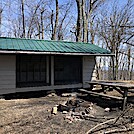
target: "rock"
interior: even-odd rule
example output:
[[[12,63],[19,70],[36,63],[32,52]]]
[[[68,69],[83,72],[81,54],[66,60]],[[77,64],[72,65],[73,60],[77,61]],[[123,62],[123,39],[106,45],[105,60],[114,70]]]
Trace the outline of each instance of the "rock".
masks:
[[[77,107],[73,109],[73,112],[80,112],[85,110],[85,108],[83,107]]]
[[[69,112],[70,110],[70,108],[69,107],[65,105],[59,104],[58,109],[58,111],[62,111],[61,112],[65,111]]]
[[[80,113],[83,115],[87,114],[83,111]]]
[[[105,108],[105,112],[109,112],[110,110],[110,108]]]
[[[64,102],[60,103],[62,105],[66,105],[67,101],[62,101]]]
[[[56,116],[57,112],[57,106],[54,106],[52,109],[52,114],[55,114]]]
[[[77,93],[71,93],[72,98],[73,97],[77,97]]]
[[[64,118],[69,120],[69,123],[72,123],[74,119],[72,118],[74,117],[68,116],[67,116]]]
[[[60,96],[65,97],[70,97],[70,94],[68,93],[62,93],[62,95]]]
[[[86,114],[89,114],[91,110],[92,112],[93,108],[92,106],[89,107],[85,109]]]
[[[65,97],[76,97],[77,95],[77,93],[62,93],[62,95],[60,96]]]
[[[91,111],[90,109],[90,115],[94,115],[98,112],[97,111],[94,107]]]
[[[92,104],[94,103],[83,101],[85,102],[80,103],[80,106],[83,107],[88,108],[94,105]]]
[[[74,98],[75,99],[68,100],[66,104],[67,106],[74,107],[72,106],[78,107],[79,105],[79,100],[78,100]]]
[[[65,114],[69,113],[66,111],[61,112],[64,114]]]
[[[89,109],[92,110],[94,108],[90,106]]]
[[[85,109],[86,114],[89,114],[90,113],[90,109],[86,108],[88,109]]]
[[[78,118],[73,119],[76,121],[82,121],[82,119]]]
[[[49,97],[53,96],[57,96],[56,91],[54,90],[50,90],[46,91],[47,96]]]
[[[47,95],[48,97],[57,96],[55,93],[51,93]]]

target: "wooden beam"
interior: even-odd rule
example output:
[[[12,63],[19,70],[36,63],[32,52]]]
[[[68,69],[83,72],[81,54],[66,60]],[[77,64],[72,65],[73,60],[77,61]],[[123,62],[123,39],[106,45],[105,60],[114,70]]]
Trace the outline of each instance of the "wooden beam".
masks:
[[[54,56],[51,56],[51,86],[54,85]]]
[[[0,50],[0,53],[3,54],[45,54],[49,55],[47,54],[54,55],[69,55],[84,56],[116,56],[113,54],[105,54],[93,53],[95,54],[87,53],[81,53],[75,52],[77,53],[72,52],[68,53],[70,52],[65,53],[67,52],[47,52],[43,51],[45,52],[37,51],[19,51],[7,50],[9,51],[4,50]]]
[[[48,85],[49,83],[49,56],[46,56],[46,81]]]
[[[83,92],[95,95],[105,97],[114,99],[123,100],[123,98],[121,97],[113,96],[105,94],[99,93],[94,92],[83,89],[77,89],[81,92]]]
[[[124,91],[123,97],[124,97],[123,103],[123,107],[122,107],[124,111],[126,107],[127,99],[128,90],[127,87]]]

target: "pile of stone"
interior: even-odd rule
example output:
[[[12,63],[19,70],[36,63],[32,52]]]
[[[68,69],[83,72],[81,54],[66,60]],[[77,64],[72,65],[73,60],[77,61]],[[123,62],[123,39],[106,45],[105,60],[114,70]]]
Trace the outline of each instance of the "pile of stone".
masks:
[[[71,99],[67,101],[63,104],[55,105],[57,106],[53,107],[52,112],[52,114],[57,114],[57,112],[62,112],[64,115],[65,113],[65,115],[64,119],[68,121],[70,123],[74,121],[80,121],[84,119],[84,120],[90,118],[90,117],[94,117],[95,112],[96,112],[94,108],[93,107],[93,103],[84,101],[79,99],[74,98],[72,99]]]

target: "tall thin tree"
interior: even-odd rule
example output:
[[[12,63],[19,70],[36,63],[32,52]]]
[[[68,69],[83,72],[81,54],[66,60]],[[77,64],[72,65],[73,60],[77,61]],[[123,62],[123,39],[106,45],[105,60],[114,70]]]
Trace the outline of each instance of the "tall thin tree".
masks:
[[[25,33],[26,35],[25,30],[25,19],[24,6],[24,0],[21,0],[21,6],[22,18],[22,22],[23,32],[22,37],[26,38],[25,37]]]

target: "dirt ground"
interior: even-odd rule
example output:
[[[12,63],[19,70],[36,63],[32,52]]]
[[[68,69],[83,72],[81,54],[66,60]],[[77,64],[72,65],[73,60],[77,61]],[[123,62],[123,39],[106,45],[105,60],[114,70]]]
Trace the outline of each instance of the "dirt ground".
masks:
[[[119,108],[121,104],[116,102],[116,101],[111,103],[113,104],[108,104],[106,100],[97,100],[97,102],[95,102],[95,100],[93,96],[84,95],[79,93],[78,92],[77,97],[73,96],[68,97],[70,96],[64,97],[58,94],[51,95],[53,94],[46,95],[41,92],[40,95],[34,96],[33,97],[31,92],[29,97],[28,93],[25,97],[22,95],[18,96],[16,95],[11,97],[10,99],[11,96],[4,99],[0,99],[0,134],[83,134],[87,133],[90,129],[99,124],[108,120],[114,119],[116,118],[124,112],[119,109]],[[126,134],[126,133],[133,134],[134,132],[134,110],[133,106],[134,104],[131,104],[132,109],[131,107],[123,116],[125,117],[121,117],[116,123],[111,121],[110,124],[106,124],[102,125],[93,131],[91,132],[96,134],[108,132],[109,130],[116,129],[126,129],[130,127],[132,128],[132,130],[128,132],[122,132]],[[76,108],[75,111],[68,112],[63,114],[63,112],[58,111],[56,115],[51,114],[52,108],[56,105],[62,104],[72,99],[76,99],[83,103],[82,104],[81,106]],[[81,114],[78,118],[74,118],[75,114],[81,113],[89,106],[91,106],[89,116],[87,114],[81,117]],[[111,111],[107,112],[106,113],[105,109],[108,105]],[[101,103],[96,103],[99,101]],[[110,128],[108,127],[112,125]],[[71,115],[74,114],[73,116]]]

